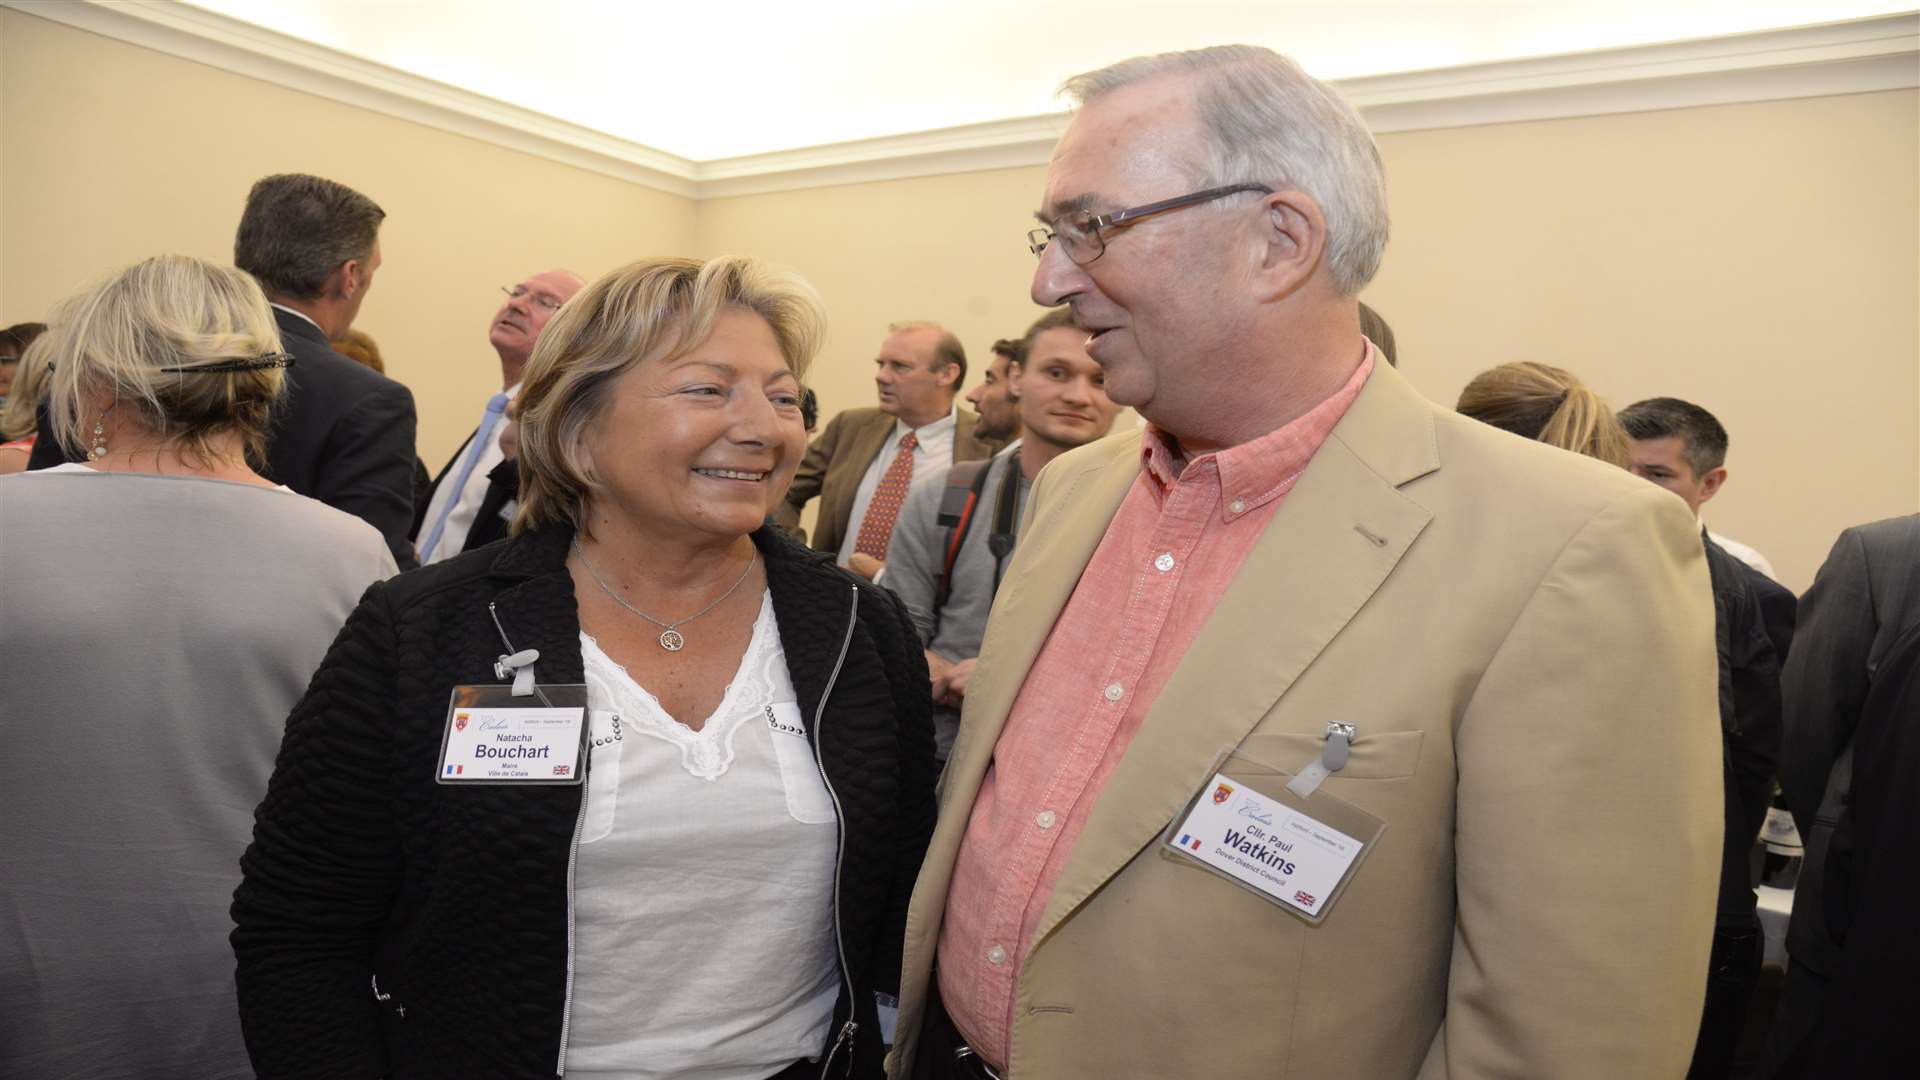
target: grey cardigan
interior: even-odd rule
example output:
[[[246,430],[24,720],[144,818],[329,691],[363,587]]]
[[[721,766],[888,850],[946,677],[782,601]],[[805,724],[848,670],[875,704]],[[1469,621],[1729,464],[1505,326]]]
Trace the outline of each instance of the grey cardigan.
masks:
[[[96,472],[72,467],[0,478],[0,738],[8,778],[0,793],[0,906],[9,921],[0,938],[0,1076],[251,1077],[237,1019],[227,907],[287,717],[363,589],[395,571],[381,535],[359,519],[292,492],[208,479]]]

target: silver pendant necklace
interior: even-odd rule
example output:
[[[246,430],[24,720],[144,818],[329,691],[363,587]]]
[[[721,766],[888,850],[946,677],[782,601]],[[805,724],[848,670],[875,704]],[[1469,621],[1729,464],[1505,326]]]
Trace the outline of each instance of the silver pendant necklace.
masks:
[[[625,600],[613,591],[585,555],[576,538],[572,545],[573,552],[603,593],[621,607],[652,624],[663,628],[658,640],[662,648],[668,651],[680,651],[685,645],[685,638],[677,628],[697,619],[711,611],[735,592],[750,574],[758,557],[756,552],[741,575],[726,592],[698,612],[670,623],[654,618]]]

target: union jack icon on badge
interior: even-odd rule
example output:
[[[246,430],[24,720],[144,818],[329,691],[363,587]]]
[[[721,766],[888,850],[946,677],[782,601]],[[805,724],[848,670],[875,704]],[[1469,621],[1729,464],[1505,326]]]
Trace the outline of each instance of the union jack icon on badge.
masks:
[[[1306,906],[1311,907],[1316,904],[1316,898],[1312,895],[1303,891],[1296,891],[1292,899]]]
[[[1232,786],[1225,783],[1220,783],[1211,798],[1215,804],[1221,804],[1227,801],[1231,796],[1234,790]]]
[[[557,776],[566,776],[570,774],[570,765],[557,765],[553,767],[553,774]]]

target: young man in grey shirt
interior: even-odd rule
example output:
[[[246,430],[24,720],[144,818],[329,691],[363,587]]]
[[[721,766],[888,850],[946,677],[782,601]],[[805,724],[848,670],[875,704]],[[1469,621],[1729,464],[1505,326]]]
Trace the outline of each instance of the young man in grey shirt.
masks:
[[[1066,308],[1051,311],[1033,324],[1023,340],[1024,359],[1009,365],[1004,384],[1008,402],[1016,411],[1023,436],[985,463],[964,463],[936,471],[916,482],[901,509],[890,542],[882,582],[906,602],[922,640],[932,678],[937,759],[943,763],[957,733],[960,710],[1000,579],[1010,561],[1028,488],[1043,467],[1062,453],[1107,435],[1120,408],[1107,397],[1102,370],[1085,351],[1086,331],[1075,328]],[[983,423],[990,410],[981,403]]]

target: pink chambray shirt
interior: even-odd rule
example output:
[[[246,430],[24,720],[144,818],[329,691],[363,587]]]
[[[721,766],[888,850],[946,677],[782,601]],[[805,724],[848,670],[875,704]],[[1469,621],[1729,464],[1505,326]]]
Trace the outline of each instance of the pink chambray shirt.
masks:
[[[938,986],[943,1003],[973,1050],[998,1067],[1008,1062],[1016,980],[1054,887],[1092,808],[1148,712],[1289,490],[1352,403],[1374,367],[1377,351],[1369,343],[1363,361],[1343,387],[1304,416],[1252,442],[1195,458],[1181,469],[1161,433],[1149,426],[1142,441],[1143,466],[1026,677],[1000,735],[962,838],[937,947]]]

